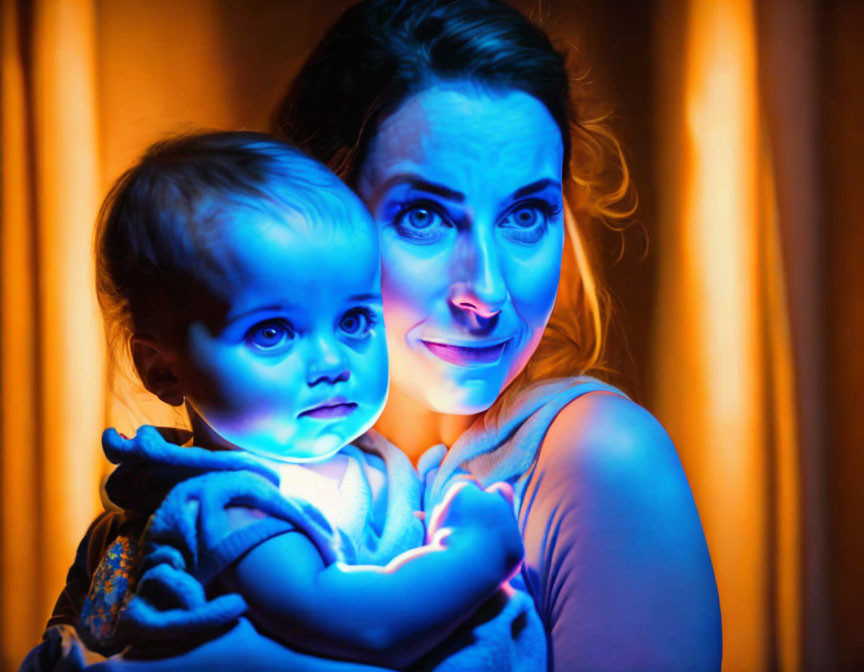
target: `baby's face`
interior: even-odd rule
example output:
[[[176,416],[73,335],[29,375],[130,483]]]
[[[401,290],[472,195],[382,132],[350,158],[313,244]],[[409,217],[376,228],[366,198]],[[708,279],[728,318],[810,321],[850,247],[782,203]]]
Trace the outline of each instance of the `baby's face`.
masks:
[[[195,290],[176,372],[191,407],[220,438],[262,456],[291,461],[323,460],[372,426],[383,408],[388,389],[388,363],[381,310],[380,271],[377,233],[364,208],[358,206],[351,222],[292,223],[290,215],[243,207],[221,219],[209,248],[206,270],[198,270],[200,289]]]

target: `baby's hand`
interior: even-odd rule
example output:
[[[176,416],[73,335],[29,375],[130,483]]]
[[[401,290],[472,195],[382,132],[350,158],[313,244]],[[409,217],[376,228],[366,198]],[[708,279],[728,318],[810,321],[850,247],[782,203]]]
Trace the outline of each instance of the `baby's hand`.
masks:
[[[442,502],[434,508],[428,527],[428,539],[431,540],[439,530],[446,528],[455,528],[467,530],[478,538],[478,545],[485,551],[495,550],[501,552],[509,571],[517,567],[524,555],[524,549],[513,508],[513,488],[506,482],[494,483],[484,490],[473,478],[462,478],[449,488]]]
[[[440,521],[437,527],[478,526],[485,527],[502,519],[514,519],[512,506],[513,498],[512,486],[504,482],[496,482],[484,490],[477,480],[469,476],[460,476],[458,480],[450,485],[443,499],[433,510],[432,519]]]

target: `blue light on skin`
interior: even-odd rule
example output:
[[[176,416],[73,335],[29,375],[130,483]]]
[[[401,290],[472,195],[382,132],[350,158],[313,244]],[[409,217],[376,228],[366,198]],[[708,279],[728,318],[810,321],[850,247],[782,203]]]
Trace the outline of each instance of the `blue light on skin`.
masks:
[[[345,199],[353,199],[351,222],[304,222],[299,214],[280,212],[274,207],[240,207],[219,216],[211,244],[197,274],[199,278],[183,342],[172,370],[184,393],[199,445],[230,444],[269,459],[296,462],[325,460],[368,429],[380,414],[388,392],[388,364],[382,315],[377,231],[362,203],[345,188]]]
[[[553,307],[560,276],[564,237],[562,190],[563,145],[560,130],[545,106],[526,92],[493,90],[462,81],[436,84],[407,99],[396,112],[384,120],[372,142],[358,178],[358,190],[379,225],[383,271],[382,287],[393,390],[438,413],[469,415],[488,409],[506,386],[522,370],[539,343]]]

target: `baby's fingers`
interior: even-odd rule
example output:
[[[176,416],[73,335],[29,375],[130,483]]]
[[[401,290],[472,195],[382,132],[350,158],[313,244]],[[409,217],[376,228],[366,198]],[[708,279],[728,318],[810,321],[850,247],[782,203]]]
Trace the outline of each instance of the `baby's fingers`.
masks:
[[[504,481],[498,481],[485,488],[485,491],[491,493],[499,493],[512,507],[514,502],[514,491],[512,485]]]
[[[430,543],[435,534],[442,528],[444,517],[448,514],[453,497],[457,494],[459,490],[467,484],[463,484],[458,488],[451,488],[446,494],[443,500],[438,503],[433,507],[430,516],[425,516],[427,532],[426,537],[426,544]]]

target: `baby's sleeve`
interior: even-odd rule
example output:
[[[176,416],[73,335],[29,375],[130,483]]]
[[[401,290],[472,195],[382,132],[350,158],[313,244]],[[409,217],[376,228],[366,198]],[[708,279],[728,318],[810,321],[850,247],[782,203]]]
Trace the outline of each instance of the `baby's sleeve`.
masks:
[[[225,506],[221,514],[225,522],[222,534],[215,537],[206,548],[202,549],[201,566],[199,578],[205,585],[217,577],[231,565],[255,547],[271,538],[298,529],[293,523],[287,520],[275,517],[256,507],[236,503]]]
[[[89,526],[78,547],[74,561],[68,572],[66,582],[46,626],[45,637],[49,637],[53,628],[74,628],[90,651],[109,654],[115,651],[113,635],[116,620],[131,587],[129,583],[137,550],[137,542],[146,522],[146,516],[116,510],[103,512]]]
[[[93,573],[108,545],[116,536],[123,513],[107,511],[102,513],[91,523],[78,546],[74,560],[67,574],[65,585],[56,602],[46,627],[57,625],[76,625],[89,590]]]
[[[317,510],[301,501],[284,498],[275,483],[258,474],[242,470],[208,473],[186,480],[174,487],[150,519],[142,539],[135,594],[121,614],[118,626],[118,637],[138,649],[201,636],[205,637],[235,623],[248,609],[241,594],[229,592],[216,580],[229,566],[258,545],[278,535],[294,531],[301,531],[320,552],[326,565],[335,560],[332,529]]]

